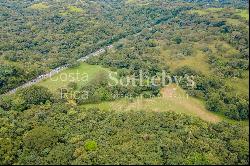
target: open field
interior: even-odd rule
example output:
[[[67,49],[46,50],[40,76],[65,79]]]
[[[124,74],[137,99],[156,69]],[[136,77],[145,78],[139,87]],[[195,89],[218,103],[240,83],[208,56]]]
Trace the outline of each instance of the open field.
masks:
[[[97,107],[104,110],[128,111],[132,110],[151,111],[159,112],[163,112],[167,111],[172,112],[182,113],[195,116],[200,118],[206,121],[213,122],[215,123],[221,121],[223,118],[212,113],[206,110],[203,103],[199,100],[189,96],[187,96],[185,92],[180,88],[175,85],[169,85],[169,86],[163,89],[161,93],[162,95],[161,97],[146,99],[142,98],[130,99],[123,99],[115,101],[109,102],[104,102],[97,104],[91,104],[83,105],[83,107],[89,108],[93,107]]]
[[[232,87],[233,91],[238,95],[242,95],[245,96],[245,95],[249,96],[249,94],[247,93],[249,90],[249,72],[247,71],[245,72],[244,73],[244,77],[246,78],[242,79],[238,78],[231,79],[227,79],[226,82],[229,87]]]
[[[223,10],[223,8],[206,8],[208,9],[196,10],[190,10],[188,13],[192,14],[205,15],[213,13],[214,14],[219,12]]]
[[[165,50],[163,49],[161,49],[161,55],[164,59],[166,63],[170,68],[171,71],[173,71],[181,67],[186,66],[187,66],[206,75],[208,75],[212,74],[211,66],[209,65],[208,60],[208,56],[206,55],[202,52],[202,48],[207,47],[207,46],[212,50],[214,51],[215,49],[213,44],[208,44],[204,42],[204,43],[199,42],[199,43],[194,42],[192,47],[192,55],[188,56],[176,56],[176,50],[178,53],[178,47],[170,47]]]
[[[161,54],[163,57],[166,63],[170,68],[171,72],[181,67],[186,66],[187,66],[208,76],[214,74],[213,72],[213,68],[208,62],[208,56],[206,55],[202,52],[202,48],[206,47],[210,49],[214,55],[215,55],[221,59],[227,60],[229,58],[236,56],[240,52],[224,41],[216,40],[215,41],[207,42],[204,41],[199,43],[194,43],[193,46],[193,54],[190,56],[184,56],[180,57],[176,56],[172,56],[174,51],[178,48],[173,48],[169,47],[167,50],[161,49]],[[239,95],[245,95],[249,88],[249,72],[245,70],[244,75],[243,73],[244,78],[225,79],[226,83],[227,86],[231,87],[234,92]]]
[[[80,13],[84,11],[83,10],[82,8],[79,8],[75,6],[69,6],[67,7],[70,12]]]
[[[50,8],[49,7],[46,3],[36,3],[32,5],[29,7],[29,8],[38,10]]]
[[[71,82],[73,82],[77,83],[78,87],[85,84],[89,81],[93,79],[97,74],[97,73],[104,72],[108,72],[109,70],[105,68],[103,68],[99,66],[86,64],[87,63],[81,63],[80,66],[74,68],[70,68],[65,70],[58,74],[54,75],[54,76],[39,83],[37,84],[48,88],[53,92],[55,92],[57,89],[65,87]]]
[[[247,20],[249,20],[249,11],[247,10],[239,10],[238,8],[236,15],[238,15],[243,18]]]
[[[162,55],[167,58],[165,58],[167,64],[170,68],[171,71],[175,71],[174,70],[184,66],[192,67],[191,68],[197,71],[201,71],[204,74],[211,74],[211,72],[209,64],[207,62],[208,58],[203,54],[199,51],[197,51],[197,54],[193,56],[189,56],[178,59],[170,58],[166,52],[162,52]]]
[[[162,112],[168,111],[172,112],[182,113],[198,117],[204,120],[211,122],[218,122],[223,120],[223,118],[217,115],[206,110],[203,102],[195,98],[188,96],[181,88],[174,85],[170,85],[161,91],[162,96],[160,97],[148,99],[141,98],[131,99],[123,99],[110,102],[104,102],[97,104],[93,104],[83,105],[83,107],[97,107],[101,109],[108,110],[127,111],[132,110],[155,111],[159,112],[164,111]],[[86,64],[87,63],[83,63],[79,66],[74,68],[67,69],[49,79],[43,81],[38,84],[48,88],[53,92],[57,91],[57,89],[65,87],[71,82],[76,82],[78,86],[85,84],[96,76],[100,72],[107,72],[110,70],[99,66]]]
[[[191,14],[206,15],[211,15],[211,13],[216,16],[221,13],[227,11],[225,12],[230,12],[243,18],[246,20],[249,20],[249,14],[248,10],[235,9],[227,8],[206,8],[208,9],[196,10],[191,10],[187,12]]]
[[[74,14],[80,14],[84,13],[84,9],[79,7],[73,6],[69,6],[71,5],[67,6],[63,9],[65,10],[61,10],[59,14],[63,16]]]
[[[247,24],[244,22],[249,20],[249,14],[248,10],[235,9],[229,8],[206,8],[208,9],[196,10],[191,10],[187,12],[190,14],[196,14],[200,16],[207,16],[211,17],[212,15],[213,19],[215,19],[223,21],[226,21],[227,24],[237,26],[243,26]],[[235,18],[223,18],[223,14],[224,14],[227,13],[231,15],[235,16]],[[240,18],[237,18],[238,17]]]
[[[143,5],[148,5],[148,3],[141,0],[127,0],[126,3],[129,4]]]

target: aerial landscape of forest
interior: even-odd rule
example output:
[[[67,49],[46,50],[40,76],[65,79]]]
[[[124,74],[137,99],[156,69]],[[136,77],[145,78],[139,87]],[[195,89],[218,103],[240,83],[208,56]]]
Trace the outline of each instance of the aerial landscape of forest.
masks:
[[[249,0],[243,0],[0,0],[0,23],[1,27],[0,58],[0,165],[249,165]]]

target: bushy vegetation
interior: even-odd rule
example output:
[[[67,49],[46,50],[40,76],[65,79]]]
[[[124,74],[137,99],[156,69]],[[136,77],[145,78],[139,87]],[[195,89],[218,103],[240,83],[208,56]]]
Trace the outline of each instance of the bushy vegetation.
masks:
[[[8,110],[22,111],[28,108],[32,107],[32,105],[44,104],[45,103],[48,101],[53,101],[53,96],[52,94],[47,88],[39,86],[30,86],[32,87],[22,89],[18,91],[17,92],[16,94],[3,96],[0,99],[0,107],[1,107],[7,111]]]
[[[200,1],[196,3],[178,2],[169,3],[174,7],[167,11],[169,1],[163,1],[161,5],[157,2],[140,3],[136,1],[120,3],[111,2],[109,7],[100,0],[99,5],[86,0],[80,4],[68,4],[51,1],[47,3],[26,3],[2,2],[4,11],[2,16],[4,20],[8,19],[11,24],[1,22],[5,36],[1,46],[3,52],[0,58],[3,62],[0,67],[0,93],[5,92],[50,69],[65,63],[74,63],[74,59],[81,57],[102,46],[115,42],[115,51],[109,51],[103,56],[91,59],[87,62],[117,69],[118,75],[127,76],[134,74],[138,75],[141,69],[147,76],[154,76],[163,71],[175,73],[180,68],[171,69],[176,58],[180,60],[197,55],[202,53],[204,61],[201,65],[211,69],[206,69],[205,74],[196,66],[190,66],[195,68],[196,72],[200,72],[196,81],[203,86],[190,91],[192,95],[204,98],[207,102],[207,108],[214,112],[219,112],[231,118],[239,120],[248,119],[248,94],[238,94],[233,90],[225,86],[225,80],[234,78],[245,79],[249,68],[248,23],[243,9],[234,9],[241,6],[244,2],[235,3],[211,3],[210,8],[206,7],[206,1]],[[91,91],[93,98],[88,102],[95,101],[111,100],[111,94],[115,91],[124,95],[133,93],[132,97],[145,92],[145,96],[156,94],[160,87],[143,87],[143,89],[128,87],[124,89],[117,87],[113,89],[101,87],[95,92],[96,88],[94,84],[87,87],[83,87],[82,90],[87,89]],[[26,24],[26,19],[23,24],[11,25],[16,22],[10,12],[15,9],[6,9],[8,5],[12,7],[23,8],[19,10],[28,15],[32,14],[32,19]],[[36,21],[38,17],[48,21],[48,25]],[[214,87],[209,82],[220,81],[220,87]],[[15,27],[13,31],[9,31],[9,26]],[[204,46],[196,47],[197,43],[202,43]],[[164,50],[169,54],[163,56],[162,50]],[[49,33],[43,30],[49,30],[46,25],[51,28]],[[186,75],[188,70],[181,68]],[[101,11],[105,14],[99,14],[95,10]],[[13,32],[20,32],[21,28],[23,33],[17,34]],[[238,20],[239,24],[231,24]],[[127,39],[119,41],[122,37]]]
[[[247,128],[239,125],[234,125],[225,123],[211,124],[192,117],[174,113],[165,113],[133,111],[128,112],[104,111],[93,109],[85,110],[76,106],[72,108],[72,106],[58,103],[35,106],[23,112],[5,111],[0,112],[1,123],[0,134],[1,139],[0,154],[0,163],[3,164],[246,164],[249,162],[248,155],[249,148],[248,147],[249,142]],[[76,113],[74,114],[70,113],[73,108]]]
[[[249,164],[249,126],[236,121],[249,120],[249,93],[238,89],[242,82],[249,79],[249,18],[247,4],[247,0],[236,1],[232,0],[215,1],[207,0],[108,0],[60,1],[0,0],[0,24],[1,28],[0,57],[0,95],[59,66],[67,64],[71,67],[65,74],[73,73],[80,69],[87,72],[91,78],[87,81],[57,80],[53,85],[50,79],[36,85],[17,90],[15,94],[8,94],[0,96],[0,164],[21,164],[26,165],[41,164],[120,164],[156,165],[185,164],[208,164],[230,165]],[[179,104],[178,110],[161,111],[153,110],[140,110],[136,106],[126,111],[96,108],[92,105],[127,97],[133,100],[139,96],[146,98],[159,97],[164,89],[162,84],[155,85],[151,82],[147,83],[147,77],[160,77],[163,71],[169,75],[185,92],[197,99],[204,108],[225,118],[227,122],[210,123],[190,115],[182,114],[184,105]],[[114,46],[110,49],[106,49],[104,54],[90,58],[85,65],[76,62],[77,59],[110,44]],[[110,86],[110,77],[103,71],[108,71],[123,83]],[[129,77],[139,78],[142,71],[143,79],[137,80],[132,84],[124,85]],[[195,86],[188,86],[189,81],[188,76],[192,76]],[[58,88],[65,88],[62,94],[58,95]],[[175,76],[183,79],[174,80]],[[201,116],[207,116],[199,111]],[[164,81],[158,78],[158,82]]]
[[[208,8],[202,14],[194,10],[190,10],[166,23],[162,23],[142,32],[142,33],[136,36],[132,36],[116,44],[115,51],[108,52],[103,56],[90,59],[88,63],[95,64],[99,64],[105,66],[110,66],[121,69],[127,69],[128,73],[139,73],[140,70],[144,70],[147,75],[155,76],[164,70],[174,76],[179,76],[192,75],[195,77],[196,87],[187,87],[187,81],[183,79],[180,83],[183,88],[187,90],[190,95],[200,98],[206,101],[206,105],[208,110],[219,113],[236,120],[244,120],[249,118],[249,96],[247,92],[241,93],[237,92],[233,88],[226,85],[228,79],[238,79],[242,80],[247,79],[246,73],[249,73],[249,65],[248,28],[248,22],[243,18],[237,18],[234,14],[240,11],[230,8]],[[203,57],[197,64],[202,66],[195,66],[188,62],[181,66],[182,61],[191,57],[191,61],[196,61],[197,56]],[[237,19],[241,24],[234,25],[227,21],[231,19]],[[236,87],[241,85],[234,85]]]
[[[99,73],[96,77],[87,84],[81,87],[79,92],[83,92],[78,94],[77,93],[76,100],[78,104],[94,103],[98,103],[102,101],[110,101],[122,98],[132,98],[130,99],[140,96],[142,96],[146,98],[159,96],[160,94],[160,87],[158,86],[150,85],[146,85],[140,86],[140,80],[135,81],[135,85],[133,85],[131,81],[126,78],[122,77],[119,77],[119,81],[122,81],[122,83],[120,82],[116,84],[112,82],[107,74],[103,73]],[[82,96],[86,91],[88,96],[87,98],[82,97]]]
[[[170,19],[179,14],[181,10],[186,10],[186,7],[182,6],[169,10],[156,5],[145,6],[141,6],[125,4],[125,1],[118,2],[97,0],[96,2],[90,1],[80,1],[74,0],[70,2],[66,1],[59,1],[53,0],[46,3],[42,3],[25,0],[17,0],[13,1],[1,1],[1,24],[2,29],[1,34],[2,38],[0,46],[1,50],[1,62],[0,71],[5,71],[0,73],[0,93],[3,93],[21,84],[25,81],[30,80],[40,74],[64,64],[68,63],[72,63],[78,58],[85,56],[90,53],[99,48],[107,45],[127,36],[135,34],[141,31],[145,28],[162,22]],[[24,77],[18,77],[16,72],[7,70],[6,67],[13,69],[18,68],[18,74]]]

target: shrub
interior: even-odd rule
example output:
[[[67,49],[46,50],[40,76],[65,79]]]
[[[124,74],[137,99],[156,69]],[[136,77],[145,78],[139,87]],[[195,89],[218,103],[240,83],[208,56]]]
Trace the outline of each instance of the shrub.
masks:
[[[52,129],[46,126],[40,126],[42,127],[37,127],[31,130],[24,135],[23,140],[25,147],[32,150],[37,150],[35,151],[40,152],[46,148],[50,148],[55,145],[58,141],[58,134]]]
[[[95,141],[91,140],[87,140],[84,145],[85,150],[90,151],[95,151],[97,148],[97,143]]]

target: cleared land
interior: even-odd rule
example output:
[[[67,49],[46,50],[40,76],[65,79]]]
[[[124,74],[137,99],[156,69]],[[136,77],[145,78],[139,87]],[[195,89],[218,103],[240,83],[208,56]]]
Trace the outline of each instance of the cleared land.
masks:
[[[163,112],[167,111],[172,112],[182,113],[195,116],[207,121],[215,123],[221,121],[222,119],[223,118],[210,112],[206,110],[203,103],[199,100],[189,96],[187,96],[185,92],[180,88],[175,85],[170,85],[161,90],[162,97],[153,98],[147,99],[142,98],[130,99],[123,99],[115,101],[109,102],[104,102],[97,104],[93,104],[83,105],[83,107],[89,108],[93,107],[97,107],[104,110],[128,111],[132,110],[151,111],[159,112]]]
[[[231,79],[227,79],[226,82],[228,86],[232,88],[234,92],[238,95],[245,95],[249,96],[249,94],[247,93],[249,90],[249,72],[244,72],[244,77],[246,78],[242,79],[237,78]]]
[[[149,3],[142,1],[144,0],[127,0],[126,3],[129,4],[133,4],[142,5],[146,5]]]
[[[237,13],[236,14],[247,20],[249,20],[249,11],[247,10],[237,10]]]
[[[185,91],[175,85],[170,85],[161,90],[162,97],[147,99],[138,98],[134,99],[123,99],[115,101],[109,102],[103,102],[99,104],[95,104],[83,105],[83,107],[98,107],[101,109],[107,110],[112,109],[110,110],[125,111],[133,110],[156,111],[158,112],[163,111],[170,111],[192,115],[199,117],[204,120],[212,122],[217,122],[222,121],[220,117],[206,110],[203,103],[199,100],[188,96]],[[74,68],[67,69],[56,75],[50,78],[39,83],[39,85],[49,88],[50,90],[54,92],[61,88],[65,87],[71,82],[75,82],[78,86],[83,85],[94,78],[99,72],[111,72],[109,69],[103,68],[99,66],[86,64],[87,63],[83,63],[79,66]]]
[[[166,63],[170,68],[171,72],[181,67],[186,66],[187,66],[208,76],[214,74],[213,72],[214,70],[212,66],[208,63],[208,56],[206,55],[202,52],[202,48],[207,47],[212,50],[213,54],[218,56],[221,59],[226,59],[234,56],[238,54],[240,52],[234,48],[224,41],[216,40],[217,41],[207,42],[205,41],[197,43],[193,43],[193,52],[191,56],[183,56],[177,57],[171,55],[176,55],[175,51],[178,49],[174,47],[169,47],[166,49],[161,49],[161,55],[163,56]],[[232,88],[232,89],[236,94],[241,95],[245,95],[249,88],[249,71],[245,71],[243,74],[244,78],[240,78],[226,79],[226,85]],[[164,47],[162,43],[165,43],[161,41],[159,45],[163,48]],[[220,46],[220,50],[218,50],[217,46]]]
[[[104,68],[96,65],[90,65],[86,63],[81,63],[80,66],[72,68],[65,69],[65,70],[55,75],[54,76],[39,83],[37,84],[48,88],[53,92],[55,92],[59,89],[67,86],[70,82],[74,82],[77,83],[78,87],[85,84],[94,78],[97,74],[97,73],[104,72],[109,72],[109,69]]]
[[[29,8],[38,10],[50,8],[49,7],[46,3],[36,3],[32,5],[29,7]]]
[[[248,23],[245,22],[249,21],[249,14],[248,10],[235,9],[229,8],[206,8],[208,9],[196,10],[191,10],[187,12],[190,14],[196,14],[200,16],[206,16],[211,17],[212,15],[213,19],[214,19],[227,22],[225,23],[227,24],[237,26],[246,26],[244,27],[248,28]],[[225,13],[229,14],[235,17],[236,18],[223,18]]]
[[[206,8],[208,9],[196,10],[190,10],[189,13],[192,14],[205,15],[209,15],[214,14],[212,15],[217,16],[223,12],[227,11],[239,16],[246,20],[249,20],[249,14],[248,10],[235,9],[229,8]]]

